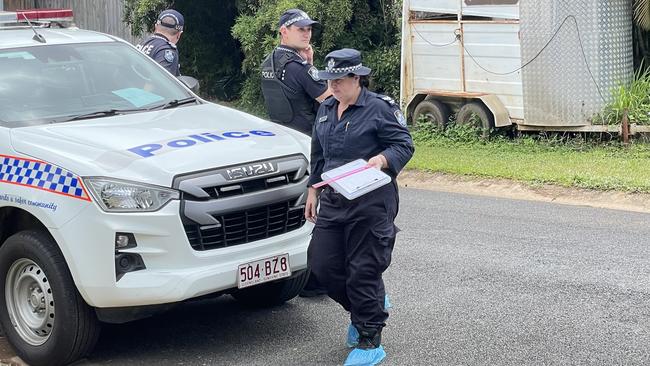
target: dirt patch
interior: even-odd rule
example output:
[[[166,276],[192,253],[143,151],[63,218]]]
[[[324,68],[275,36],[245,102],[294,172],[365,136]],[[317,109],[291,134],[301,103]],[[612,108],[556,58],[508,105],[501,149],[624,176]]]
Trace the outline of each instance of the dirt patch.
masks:
[[[429,173],[412,170],[408,170],[401,173],[398,179],[399,186],[439,191],[526,200],[549,202],[572,205],[577,205],[638,212],[650,213],[650,194],[640,193],[630,193],[614,191],[602,191],[564,187],[547,184],[535,185],[503,179],[498,179],[451,175],[442,173]]]
[[[0,337],[0,366],[29,366],[24,363],[21,359],[16,356],[12,349],[7,342],[6,338]]]

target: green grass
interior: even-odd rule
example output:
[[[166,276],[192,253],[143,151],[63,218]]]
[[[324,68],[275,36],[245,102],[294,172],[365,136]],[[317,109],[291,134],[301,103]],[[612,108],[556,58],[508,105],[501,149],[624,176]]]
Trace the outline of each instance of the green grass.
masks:
[[[632,79],[629,83],[618,86],[611,91],[612,98],[610,103],[606,105],[603,111],[599,116],[595,116],[593,120],[593,124],[605,124],[616,125],[621,123],[625,109],[628,111],[629,122],[641,125],[650,125],[650,69],[646,69],[642,66],[634,75]]]
[[[524,138],[512,140],[500,138],[490,141],[468,138],[460,140],[440,135],[429,135],[424,138],[420,132],[416,131],[413,136],[416,143],[416,152],[406,169],[484,177],[509,179],[536,184],[547,183],[570,187],[633,192],[650,192],[650,144],[636,143],[626,147],[616,143],[600,144],[574,140],[567,141]]]

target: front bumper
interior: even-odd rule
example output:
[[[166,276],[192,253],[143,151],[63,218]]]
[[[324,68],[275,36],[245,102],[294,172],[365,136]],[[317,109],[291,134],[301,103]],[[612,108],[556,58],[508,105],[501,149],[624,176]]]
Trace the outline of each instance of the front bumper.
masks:
[[[52,234],[60,245],[78,290],[89,305],[96,307],[116,307],[139,306],[172,303],[215,292],[237,287],[237,269],[240,264],[288,252],[292,273],[307,268],[307,251],[312,225],[308,223],[296,230],[269,238],[230,247],[196,252],[190,245],[179,215],[180,201],[173,201],[159,211],[150,213],[115,214],[103,212],[94,205],[89,205],[75,218],[58,229],[52,230]],[[127,273],[117,282],[115,272],[115,259],[114,241],[116,232],[134,233],[138,247],[121,251],[140,254],[147,269]]]

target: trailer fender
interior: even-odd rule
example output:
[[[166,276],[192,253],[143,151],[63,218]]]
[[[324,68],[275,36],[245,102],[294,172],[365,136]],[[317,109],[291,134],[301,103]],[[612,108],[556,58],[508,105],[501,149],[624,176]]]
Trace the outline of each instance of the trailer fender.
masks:
[[[491,94],[487,94],[476,97],[481,100],[494,116],[494,121],[495,127],[501,127],[508,126],[512,124],[509,114],[506,108],[501,101],[496,95]]]

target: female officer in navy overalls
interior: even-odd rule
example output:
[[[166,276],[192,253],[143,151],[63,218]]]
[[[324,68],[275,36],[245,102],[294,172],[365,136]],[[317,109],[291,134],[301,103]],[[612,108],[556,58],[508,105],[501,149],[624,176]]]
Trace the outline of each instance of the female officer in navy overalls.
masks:
[[[385,292],[382,274],[389,265],[397,231],[394,221],[398,211],[398,191],[395,178],[412,156],[414,148],[404,117],[398,107],[391,98],[368,91],[366,77],[372,70],[362,65],[360,52],[352,49],[341,49],[328,54],[325,60],[326,68],[318,74],[321,79],[327,80],[334,96],[324,101],[318,110],[312,138],[311,172],[305,218],[316,223],[308,253],[310,267],[320,281],[327,286],[329,296],[351,313],[351,324],[348,335],[348,345],[353,348],[344,365],[377,365],[386,355],[381,343],[381,332],[389,315],[385,310]],[[392,182],[353,200],[348,200],[327,185],[321,192],[312,186],[321,181],[321,174],[357,159],[366,159],[369,164],[391,176]],[[320,205],[317,218],[317,207],[320,199]]]

